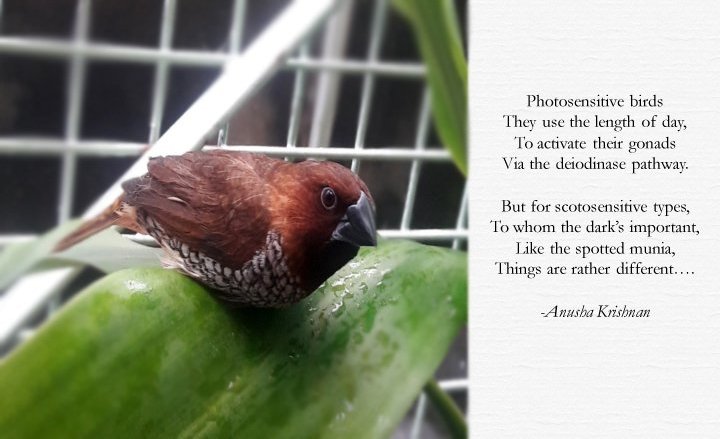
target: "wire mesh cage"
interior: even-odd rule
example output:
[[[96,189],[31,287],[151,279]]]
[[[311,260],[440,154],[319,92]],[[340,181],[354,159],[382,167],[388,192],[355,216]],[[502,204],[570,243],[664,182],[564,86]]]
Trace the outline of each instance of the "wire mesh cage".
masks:
[[[414,45],[411,31],[386,0],[248,1],[244,0],[128,2],[118,0],[0,1],[0,177],[4,185],[0,195],[0,246],[29,239],[71,217],[95,214],[119,194],[119,182],[143,173],[149,156],[180,153],[192,147],[225,148],[291,158],[326,158],[346,164],[366,181],[377,202],[379,234],[386,239],[401,238],[465,249],[467,205],[466,185],[433,130],[425,71]],[[26,276],[0,295],[0,345],[5,353],[29,336],[42,321],[58,309],[87,277],[77,278],[77,270],[64,269]],[[467,389],[464,333],[438,372],[439,384],[464,403]],[[443,437],[442,428],[428,420],[427,401],[421,394],[415,407],[395,436],[400,437]],[[458,2],[459,15],[464,16],[464,3]]]

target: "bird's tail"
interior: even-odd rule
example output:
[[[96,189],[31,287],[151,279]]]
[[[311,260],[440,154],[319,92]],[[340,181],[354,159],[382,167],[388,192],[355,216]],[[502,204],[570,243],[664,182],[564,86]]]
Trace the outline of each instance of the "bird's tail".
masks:
[[[121,216],[122,206],[124,202],[124,196],[120,196],[113,204],[94,217],[86,221],[77,229],[62,239],[56,246],[54,252],[60,252],[65,250],[101,231],[117,223]]]

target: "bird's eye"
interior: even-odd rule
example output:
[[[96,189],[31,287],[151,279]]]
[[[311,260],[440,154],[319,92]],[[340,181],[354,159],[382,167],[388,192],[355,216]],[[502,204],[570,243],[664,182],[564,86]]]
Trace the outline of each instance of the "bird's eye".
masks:
[[[337,203],[337,198],[335,192],[330,187],[324,187],[321,192],[321,201],[324,207],[328,210],[334,209]]]

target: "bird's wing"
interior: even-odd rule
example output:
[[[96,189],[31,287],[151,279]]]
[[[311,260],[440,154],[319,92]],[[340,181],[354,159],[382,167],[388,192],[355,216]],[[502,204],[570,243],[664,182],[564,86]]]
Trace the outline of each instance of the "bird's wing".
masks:
[[[144,211],[163,227],[167,234],[186,244],[193,250],[200,251],[229,266],[241,265],[263,246],[270,222],[267,206],[266,185],[263,176],[276,160],[249,155],[220,151],[187,153],[183,155],[153,158],[148,165],[148,173],[141,177],[127,181],[123,186],[128,204]]]

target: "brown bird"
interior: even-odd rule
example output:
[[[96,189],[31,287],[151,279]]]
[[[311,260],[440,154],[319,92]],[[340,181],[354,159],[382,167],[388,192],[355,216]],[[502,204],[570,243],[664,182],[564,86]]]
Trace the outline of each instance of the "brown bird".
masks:
[[[348,169],[336,163],[310,160],[294,163],[249,153],[214,150],[207,152],[191,152],[178,156],[157,157],[149,161],[147,174],[123,183],[124,192],[112,206],[60,242],[55,250],[61,251],[105,228],[115,225],[152,236],[166,252],[165,266],[177,269],[215,290],[219,298],[242,305],[261,307],[282,307],[296,302],[305,297],[357,254],[359,246],[376,246],[374,202],[365,183]]]

